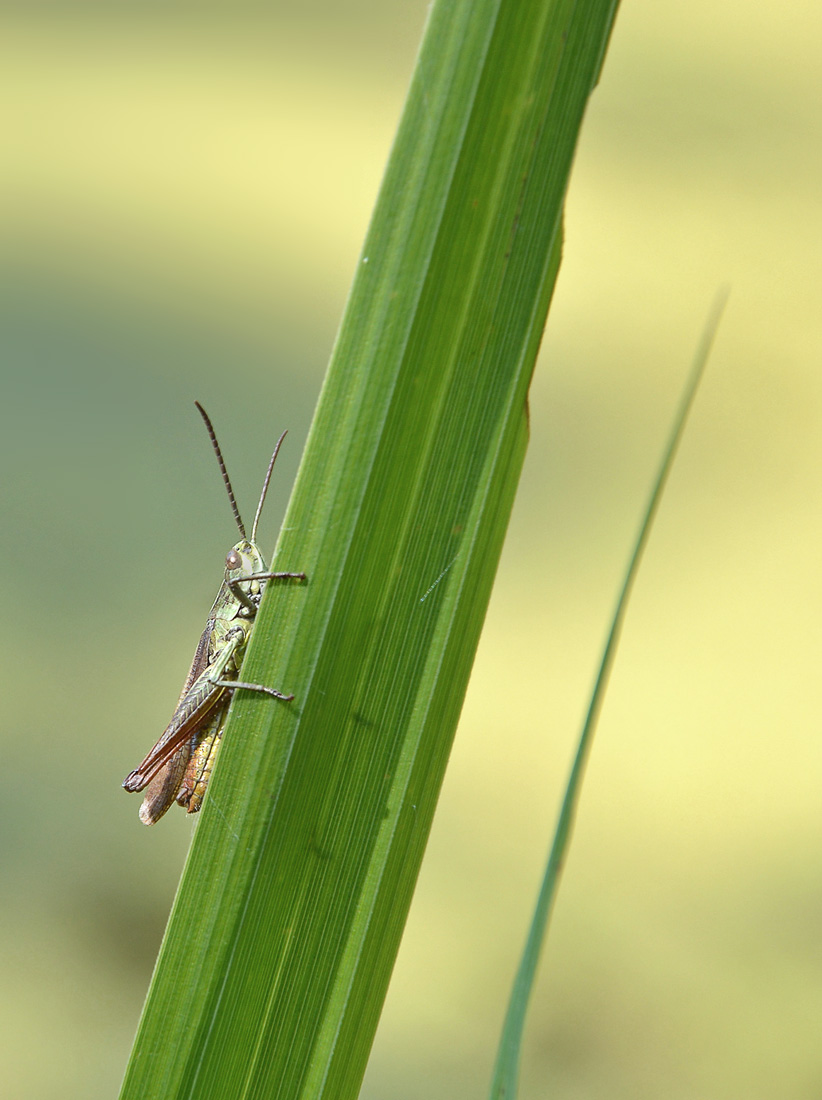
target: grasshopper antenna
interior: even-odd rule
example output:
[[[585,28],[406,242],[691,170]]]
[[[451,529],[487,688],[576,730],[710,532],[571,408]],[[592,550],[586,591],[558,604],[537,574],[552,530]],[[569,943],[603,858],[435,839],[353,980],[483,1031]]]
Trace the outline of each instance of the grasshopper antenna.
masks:
[[[205,423],[213,448],[215,452],[237,526],[243,539],[247,541],[247,537],[244,525],[239,512],[233,490],[222,454],[211,420],[199,402],[195,400],[195,404]]]
[[[251,543],[255,544],[257,527],[269,485],[274,465],[281,445],[287,433],[287,430],[282,433],[275,446],[264,481],[260,498],[253,523],[251,539]]]

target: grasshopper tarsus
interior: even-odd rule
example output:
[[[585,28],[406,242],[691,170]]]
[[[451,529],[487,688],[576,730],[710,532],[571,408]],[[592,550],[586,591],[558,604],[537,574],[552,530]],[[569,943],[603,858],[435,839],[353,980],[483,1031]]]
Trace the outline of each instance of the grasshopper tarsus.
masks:
[[[216,681],[216,686],[224,687],[232,691],[239,689],[248,690],[267,694],[281,701],[287,702],[291,701],[296,697],[292,694],[286,694],[275,689],[263,685],[233,680],[231,681]]]
[[[240,581],[245,582],[245,581],[265,579],[282,580],[294,580],[302,582],[307,582],[308,578],[306,574],[302,572],[261,572],[235,578],[235,582]]]

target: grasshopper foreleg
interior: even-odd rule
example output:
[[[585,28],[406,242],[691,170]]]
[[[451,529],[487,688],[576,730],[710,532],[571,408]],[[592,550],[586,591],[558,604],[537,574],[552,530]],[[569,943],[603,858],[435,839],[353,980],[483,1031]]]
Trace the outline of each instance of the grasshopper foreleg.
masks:
[[[251,580],[256,579],[270,579],[279,580],[290,579],[302,581],[307,581],[307,575],[302,572],[259,572],[250,574],[243,579]]]
[[[266,572],[253,573],[231,579],[226,580],[227,587],[242,606],[253,615],[258,611],[259,595],[256,602],[240,587],[243,583],[260,580],[288,580],[305,581],[307,578],[305,573],[279,572]]]

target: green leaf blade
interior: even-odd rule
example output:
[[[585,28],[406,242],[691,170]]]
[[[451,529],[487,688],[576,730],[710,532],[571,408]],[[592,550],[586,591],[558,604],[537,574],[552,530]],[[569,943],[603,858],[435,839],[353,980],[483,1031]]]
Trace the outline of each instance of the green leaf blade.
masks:
[[[559,261],[561,212],[578,127],[614,13],[611,3],[441,3],[435,7],[272,568],[306,571],[308,585],[268,587],[242,677],[294,692],[290,705],[238,692],[171,920],[122,1094],[125,1100],[356,1096],[420,864],[495,573],[527,440],[526,394]]]

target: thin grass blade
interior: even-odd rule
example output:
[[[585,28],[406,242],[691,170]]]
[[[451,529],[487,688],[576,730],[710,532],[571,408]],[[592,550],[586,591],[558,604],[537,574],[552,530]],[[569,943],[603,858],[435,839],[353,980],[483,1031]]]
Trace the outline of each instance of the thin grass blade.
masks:
[[[629,600],[659,506],[707,361],[727,298],[727,292],[722,292],[715,301],[702,335],[652,492],[650,496],[619,596],[561,806],[554,837],[532,920],[506,1012],[490,1092],[491,1100],[515,1100],[517,1095],[522,1041],[527,1010],[534,984],[539,960],[559,882],[560,873],[566,859],[585,769],[614,661]]]

